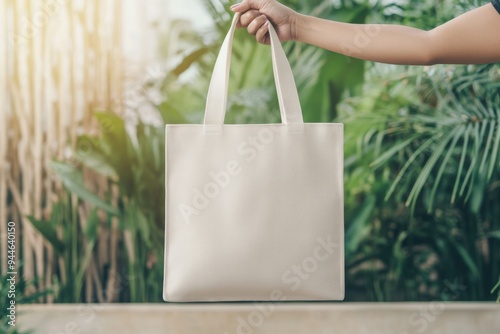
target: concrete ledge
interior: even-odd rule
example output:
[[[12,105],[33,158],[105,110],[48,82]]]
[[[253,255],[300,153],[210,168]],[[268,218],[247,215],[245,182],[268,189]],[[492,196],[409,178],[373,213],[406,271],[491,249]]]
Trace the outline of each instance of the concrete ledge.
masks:
[[[21,305],[17,310],[17,328],[23,330],[32,329],[35,333],[54,334],[101,333],[162,333],[272,334],[319,333],[323,334],[344,333],[388,333],[405,334],[409,333],[470,334],[500,334],[500,304],[490,303],[444,303],[440,302],[418,303],[355,303],[307,302],[305,303],[273,303],[159,304],[49,304]]]

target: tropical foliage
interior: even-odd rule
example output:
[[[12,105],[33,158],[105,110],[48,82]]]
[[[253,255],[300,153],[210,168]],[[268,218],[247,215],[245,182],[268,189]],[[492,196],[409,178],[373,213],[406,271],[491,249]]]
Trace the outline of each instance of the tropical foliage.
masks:
[[[18,276],[15,277],[15,289],[12,290],[10,279],[12,278],[12,274],[2,274],[0,277],[0,303],[2,307],[0,310],[1,323],[0,321],[0,332],[8,334],[26,334],[30,332],[16,330],[20,326],[12,326],[9,322],[13,321],[10,317],[11,314],[17,319],[12,323],[18,323],[19,309],[18,311],[19,304],[35,303],[45,296],[54,292],[47,290],[39,292],[33,292],[37,283],[36,281],[28,281],[22,277]],[[12,314],[7,307],[11,307],[11,301],[16,301],[14,305],[16,309]],[[22,263],[17,269],[22,269]],[[14,293],[15,297],[11,294]]]
[[[349,282],[363,290],[371,290],[376,300],[438,298],[445,282],[455,282],[467,288],[456,298],[465,299],[491,299],[490,288],[498,281],[500,213],[496,204],[499,200],[499,165],[497,141],[500,137],[500,118],[498,84],[498,65],[487,65],[476,67],[439,67],[383,74],[383,78],[373,70],[374,77],[367,79],[363,96],[344,100],[343,107],[348,136],[346,149],[348,156],[346,183],[348,202],[345,209],[352,210],[353,220],[347,231],[347,237],[359,241],[347,245],[348,262],[354,272],[359,271],[359,278]],[[359,214],[359,205],[364,209]],[[367,269],[372,276],[366,275]]]
[[[295,75],[306,120],[318,122],[343,121],[345,125],[346,296],[348,300],[394,301],[442,299],[446,288],[448,300],[494,300],[500,293],[500,115],[500,69],[499,65],[465,66],[400,67],[363,62],[297,43],[284,43]],[[146,122],[139,107],[132,121],[108,112],[97,112],[94,116],[100,127],[100,134],[83,134],[78,137],[73,159],[52,162],[53,170],[65,186],[64,194],[48,220],[31,219],[33,224],[53,247],[61,269],[55,276],[57,301],[103,300],[122,301],[160,301],[163,267],[164,181],[164,123],[200,123],[203,114],[206,90],[217,50],[230,22],[229,0],[206,0],[206,7],[214,19],[215,32],[208,42],[189,33],[184,35],[185,46],[160,82],[145,83],[141,96],[156,110],[161,122]],[[234,44],[227,123],[253,123],[276,122],[279,116],[268,48],[259,45],[243,31],[238,31]],[[477,4],[466,1],[426,1],[416,4],[409,1],[289,0],[282,2],[301,12],[348,22],[385,22],[406,24],[428,29]],[[111,271],[100,271],[93,264],[101,233],[113,234]],[[82,176],[90,171],[103,176],[109,185],[109,193],[97,193]],[[109,272],[117,273],[119,283],[97,289],[90,288]],[[76,213],[83,205],[87,209],[86,220]]]

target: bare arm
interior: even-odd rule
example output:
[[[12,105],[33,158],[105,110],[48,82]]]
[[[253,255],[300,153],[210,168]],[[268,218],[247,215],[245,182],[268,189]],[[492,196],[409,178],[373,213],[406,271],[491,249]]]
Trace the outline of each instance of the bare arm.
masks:
[[[426,65],[441,63],[485,63],[500,62],[500,16],[491,3],[468,12],[429,31],[397,25],[377,24],[352,24],[326,20],[299,14],[273,0],[246,0],[232,10],[244,13],[240,21],[261,43],[269,44],[265,22],[269,19],[275,26],[282,41],[290,39],[308,43],[331,51],[366,60],[395,64]]]

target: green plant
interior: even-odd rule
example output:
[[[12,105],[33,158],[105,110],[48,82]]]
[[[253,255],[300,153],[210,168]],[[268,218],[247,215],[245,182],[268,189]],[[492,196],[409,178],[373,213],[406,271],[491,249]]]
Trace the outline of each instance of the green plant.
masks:
[[[0,309],[0,317],[2,320],[0,323],[0,332],[7,334],[28,334],[33,331],[20,331],[14,326],[9,325],[10,318],[8,316],[10,312],[7,308],[10,304],[11,300],[10,293],[11,293],[10,284],[8,280],[11,276],[10,274],[2,274],[0,277],[0,305],[3,305]],[[39,301],[43,297],[53,293],[51,290],[47,290],[32,292],[36,290],[35,287],[38,283],[36,279],[32,281],[25,280],[21,275],[17,275],[15,285],[15,305],[17,309],[20,304],[27,304]],[[22,262],[17,269],[19,273],[22,272]],[[16,310],[16,318],[18,317],[20,311]],[[16,323],[18,322],[17,318]]]
[[[37,220],[32,216],[28,217],[32,224],[40,233],[53,247],[55,259],[61,259],[58,263],[59,266],[60,278],[54,276],[55,296],[56,301],[63,302],[76,302],[80,301],[85,279],[85,274],[92,256],[94,248],[98,235],[98,229],[99,219],[95,208],[91,213],[86,222],[86,227],[82,227],[81,222],[76,214],[78,204],[71,200],[71,195],[66,194],[66,198],[59,202],[53,207],[50,220]],[[73,184],[69,189],[74,191],[80,182],[78,172],[70,167],[59,163],[54,163],[54,168],[60,172],[64,171],[63,181],[68,181],[70,178]]]
[[[346,234],[348,266],[353,274],[352,282],[368,280],[373,287],[375,300],[428,298],[438,294],[444,282],[457,280],[468,288],[459,295],[461,299],[489,299],[489,293],[499,274],[500,252],[498,217],[500,213],[496,204],[500,197],[498,186],[499,172],[498,145],[500,118],[498,86],[500,73],[497,65],[457,67],[438,66],[428,70],[417,69],[403,73],[398,69],[392,79],[384,72],[384,82],[377,75],[366,82],[365,96],[344,101],[343,109],[347,126],[346,135],[347,172],[346,187],[350,193],[346,202],[347,215],[355,217]],[[363,205],[364,210],[350,213],[352,207]]]
[[[164,219],[163,204],[163,184],[164,154],[163,129],[146,124],[139,120],[135,126],[133,135],[126,131],[125,120],[113,114],[100,112],[95,114],[101,129],[101,135],[95,136],[83,135],[78,138],[76,154],[77,159],[82,165],[95,171],[106,177],[119,188],[120,196],[115,208],[89,191],[83,183],[78,181],[81,167],[75,168],[68,164],[54,163],[54,169],[68,190],[111,215],[107,222],[110,226],[113,215],[117,218],[117,226],[123,235],[123,246],[127,252],[119,257],[120,266],[126,265],[127,270],[126,279],[127,291],[122,291],[122,298],[135,302],[161,300],[161,288],[157,283],[161,275],[161,267],[153,264],[157,262],[162,263],[163,234],[162,232]],[[85,260],[90,257],[97,233],[99,219],[94,209],[89,216],[84,235],[87,241]],[[77,300],[82,291],[81,279],[83,275],[78,275],[76,282],[80,285],[70,288],[73,293],[70,300]],[[82,273],[88,263],[84,261],[80,270],[72,268],[72,273]],[[76,237],[77,231],[73,230],[71,235]],[[78,244],[78,240],[73,240],[72,245]]]
[[[347,299],[386,301],[440,299],[442,291],[450,285],[462,287],[452,298],[462,300],[489,300],[499,288],[500,260],[499,192],[499,65],[475,66],[437,66],[430,68],[400,67],[356,61],[299,43],[284,43],[299,89],[304,116],[307,121],[330,121],[336,117],[345,122],[345,204],[346,226],[345,240]],[[63,264],[59,269],[59,276],[67,279],[57,281],[59,301],[79,301],[88,294],[89,266],[94,266],[97,244],[105,231],[113,233],[118,255],[115,270],[124,269],[125,284],[121,284],[116,301],[158,301],[161,297],[163,245],[164,123],[200,123],[203,114],[207,88],[216,54],[230,22],[228,7],[233,1],[206,0],[206,4],[216,23],[217,40],[207,43],[189,31],[183,34],[183,43],[190,47],[180,51],[181,61],[169,69],[161,82],[146,83],[140,90],[161,89],[162,100],[153,104],[161,116],[161,125],[143,122],[138,108],[134,122],[109,113],[95,113],[101,133],[79,136],[73,161],[53,162],[53,168],[68,192],[46,222],[31,218],[34,225],[54,247]],[[279,116],[268,47],[259,45],[245,31],[238,31],[234,43],[227,123],[265,123],[278,121]],[[290,0],[284,2],[300,12],[350,22],[378,22],[401,23],[428,29],[456,15],[456,8],[447,1],[423,1],[417,5],[408,1],[319,1]],[[83,182],[82,174],[90,170],[101,176],[110,187],[110,193],[94,193],[92,185]],[[104,278],[108,271],[91,268]],[[79,219],[78,210],[83,210],[87,219]],[[468,1],[460,1],[463,8],[470,5]]]
[[[145,124],[140,119],[135,126],[133,135],[126,131],[125,120],[113,114],[100,112],[95,114],[101,128],[101,135],[94,136],[84,135],[77,138],[76,162],[52,162],[52,168],[65,186],[69,194],[54,206],[50,220],[46,221],[29,217],[33,225],[51,244],[59,261],[60,279],[55,282],[57,287],[56,300],[62,302],[81,302],[84,293],[89,297],[88,286],[84,283],[92,277],[88,272],[98,270],[93,262],[97,240],[104,227],[114,235],[115,246],[127,250],[118,254],[113,271],[108,275],[119,275],[116,279],[121,281],[118,286],[102,287],[93,293],[106,296],[111,293],[117,294],[117,300],[144,301],[159,301],[161,297],[161,286],[157,283],[161,281],[162,271],[161,265],[163,256],[163,235],[164,213],[163,209],[164,135],[162,128]],[[104,199],[93,193],[83,181],[82,173],[87,167],[107,178],[112,185],[116,185],[121,196],[113,201],[112,194],[107,194]],[[85,221],[74,213],[86,208]],[[99,299],[95,294],[92,298]]]

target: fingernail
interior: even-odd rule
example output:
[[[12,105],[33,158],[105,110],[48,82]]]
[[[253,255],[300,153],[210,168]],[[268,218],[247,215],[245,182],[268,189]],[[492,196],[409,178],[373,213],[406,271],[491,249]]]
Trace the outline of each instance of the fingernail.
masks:
[[[237,4],[233,4],[235,5],[230,6],[230,9],[233,9],[237,7],[238,5],[239,7],[239,3]]]

